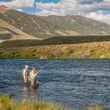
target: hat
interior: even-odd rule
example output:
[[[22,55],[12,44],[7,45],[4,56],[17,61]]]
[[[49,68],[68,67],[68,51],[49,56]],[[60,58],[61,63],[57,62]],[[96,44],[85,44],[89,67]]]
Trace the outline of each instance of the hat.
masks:
[[[29,65],[25,65],[25,68],[29,68]]]

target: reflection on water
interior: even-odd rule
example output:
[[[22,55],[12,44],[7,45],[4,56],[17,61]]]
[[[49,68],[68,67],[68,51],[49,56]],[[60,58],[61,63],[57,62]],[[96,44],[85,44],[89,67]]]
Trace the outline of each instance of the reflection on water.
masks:
[[[56,60],[52,61],[44,60],[0,60],[0,93],[7,94],[11,95],[12,96],[19,101],[19,100],[23,99],[26,100],[28,99],[52,101],[63,103],[69,106],[72,106],[77,108],[81,108],[87,106],[91,104],[102,104],[109,108],[110,110],[110,60],[72,60],[60,61]],[[40,73],[38,79],[40,84],[39,85],[38,89],[34,90],[30,88],[25,87],[23,84],[22,74],[22,70],[25,64],[26,64],[30,65],[30,69],[34,66],[38,68],[39,68]]]
[[[22,95],[24,100],[27,99],[29,99],[27,98],[31,95],[30,94],[29,88],[24,86],[24,88],[22,90]]]
[[[25,100],[30,99],[34,100],[38,100],[39,99],[38,96],[38,89],[34,89],[24,86],[22,90],[22,99]]]

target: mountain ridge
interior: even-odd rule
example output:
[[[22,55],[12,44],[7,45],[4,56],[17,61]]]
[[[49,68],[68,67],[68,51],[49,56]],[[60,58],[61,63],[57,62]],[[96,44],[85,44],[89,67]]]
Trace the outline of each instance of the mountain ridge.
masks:
[[[43,39],[47,39],[52,37],[65,36],[78,36],[97,35],[110,35],[110,26],[104,23],[99,22],[88,18],[86,18],[82,16],[77,15],[73,16],[58,16],[54,15],[46,16],[42,16],[28,15],[24,13],[13,10],[9,10],[4,13],[0,13],[0,19],[2,19],[3,20],[24,32],[37,38]]]

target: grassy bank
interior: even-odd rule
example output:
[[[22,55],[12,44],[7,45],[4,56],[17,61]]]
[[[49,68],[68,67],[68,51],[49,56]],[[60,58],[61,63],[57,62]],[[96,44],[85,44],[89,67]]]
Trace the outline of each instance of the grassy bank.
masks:
[[[12,44],[4,45],[4,46],[0,48],[0,58],[18,58],[25,59],[23,58],[29,59],[27,58],[32,59],[32,58],[45,59],[60,59],[77,58],[81,58],[98,59],[104,59],[102,58],[110,59],[110,42],[95,42],[91,43],[87,43],[73,44],[50,45],[40,46],[36,46],[28,47],[30,46],[23,47],[17,46],[13,47],[13,46],[11,47]]]
[[[0,99],[0,110],[70,110],[68,107],[68,109],[60,105],[56,104],[41,102],[39,102],[35,101],[37,102],[33,101],[23,101],[16,103],[18,102],[14,102],[16,101],[7,96],[1,96]]]
[[[28,101],[15,102],[14,100],[7,96],[0,96],[0,110],[76,110],[74,109],[67,108],[58,104],[47,103],[43,102]],[[108,110],[103,107],[98,105],[97,105],[93,106],[91,106],[80,110]]]

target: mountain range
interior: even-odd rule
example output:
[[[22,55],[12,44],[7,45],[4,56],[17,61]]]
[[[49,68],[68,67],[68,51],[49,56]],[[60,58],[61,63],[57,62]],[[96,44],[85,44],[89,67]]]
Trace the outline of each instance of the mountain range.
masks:
[[[15,39],[33,39],[42,40],[50,38],[57,37],[81,36],[97,36],[110,35],[110,25],[97,21],[81,16],[77,15],[71,16],[57,16],[53,15],[47,16],[42,16],[30,15],[14,10],[10,9],[5,6],[0,6],[0,34],[4,35],[2,34],[6,33],[7,36],[8,34],[8,38]],[[9,36],[13,36],[11,37],[9,37]],[[6,39],[5,36],[4,38]],[[2,31],[3,29],[3,33]]]

